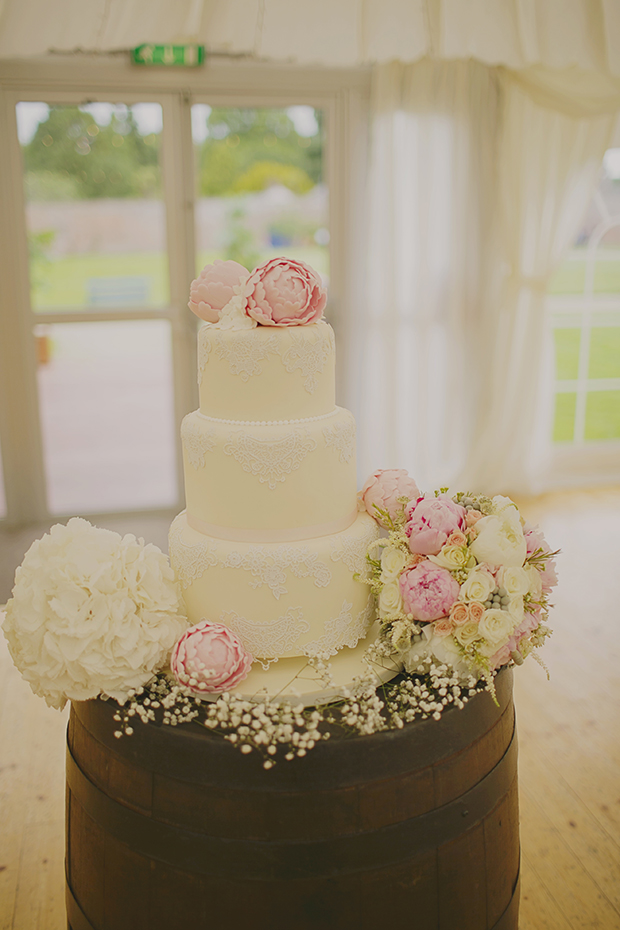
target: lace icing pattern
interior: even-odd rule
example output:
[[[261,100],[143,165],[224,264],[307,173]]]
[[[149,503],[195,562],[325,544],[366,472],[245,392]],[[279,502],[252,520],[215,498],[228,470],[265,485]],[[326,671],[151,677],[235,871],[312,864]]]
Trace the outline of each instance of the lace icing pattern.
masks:
[[[183,525],[180,514],[173,522],[170,529],[170,557],[172,566],[178,577],[182,588],[186,588],[201,577],[208,568],[217,566],[220,560],[218,556],[217,546],[205,538],[198,545],[194,544],[190,545],[186,544],[183,539]]]
[[[290,607],[285,614],[265,624],[257,624],[240,615],[234,611],[224,611],[220,616],[220,621],[239,636],[248,650],[254,657],[272,660],[291,651],[303,633],[307,633],[310,628],[308,623],[303,617],[302,607]]]
[[[198,353],[197,357],[198,375],[198,384],[200,385],[212,348],[212,341],[201,331],[198,338]]]
[[[217,446],[217,435],[214,429],[205,431],[196,428],[192,421],[190,414],[183,419],[181,427],[181,434],[182,444],[186,454],[187,459],[191,466],[196,470],[205,466],[206,462],[206,456]]]
[[[344,600],[338,616],[325,622],[323,635],[305,646],[304,653],[309,656],[318,655],[325,655],[332,656],[345,646],[354,648],[361,638],[365,636],[374,616],[374,600],[371,594],[365,606],[354,619],[352,612],[352,604]]]
[[[331,558],[333,562],[343,561],[348,570],[353,574],[359,574],[361,580],[368,580],[369,565],[366,558],[369,546],[378,536],[375,522],[369,524],[367,528],[360,536],[356,537],[346,534],[341,534],[332,540],[332,549]]]
[[[269,489],[274,490],[279,482],[283,482],[291,472],[297,470],[307,455],[316,449],[316,443],[307,430],[300,429],[292,431],[279,440],[262,440],[243,431],[234,432],[224,446],[225,454],[233,456],[241,465],[244,471],[258,478],[261,484],[268,484]]]
[[[356,436],[355,421],[351,416],[346,419],[331,426],[325,426],[322,431],[325,441],[327,447],[333,449],[338,455],[341,463],[349,463],[355,454],[355,440]]]
[[[225,567],[242,569],[251,573],[254,579],[250,582],[252,587],[257,589],[264,585],[268,587],[276,600],[288,592],[286,585],[286,575],[289,570],[298,578],[312,577],[315,586],[320,588],[328,586],[332,577],[328,566],[319,560],[317,554],[311,552],[308,546],[298,547],[287,545],[279,545],[276,551],[260,545],[251,547],[245,554],[238,552],[231,552],[221,564]]]
[[[271,354],[278,353],[278,338],[274,335],[263,338],[255,331],[242,331],[237,335],[224,340],[218,339],[216,342],[215,351],[219,358],[228,362],[231,374],[240,376],[242,382],[247,382],[251,376],[262,374],[260,362],[265,359]]]
[[[317,374],[322,372],[327,361],[334,352],[334,335],[330,327],[321,327],[315,338],[311,341],[303,336],[294,334],[291,344],[282,357],[283,365],[289,373],[299,370],[304,381],[305,390],[311,394],[317,389]]]

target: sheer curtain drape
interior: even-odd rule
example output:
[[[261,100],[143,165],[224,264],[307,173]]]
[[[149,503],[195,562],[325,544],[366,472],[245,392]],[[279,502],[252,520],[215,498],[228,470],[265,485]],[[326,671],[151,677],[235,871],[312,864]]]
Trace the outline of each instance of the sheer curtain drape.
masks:
[[[620,102],[604,80],[579,102],[558,92],[557,82],[534,70],[514,81],[510,72],[476,63],[425,60],[411,66],[393,63],[375,68],[372,87],[367,249],[364,259],[366,279],[357,398],[358,450],[362,478],[376,467],[407,467],[422,487],[455,484],[490,491],[533,491],[542,484],[548,443],[551,393],[544,383],[551,370],[545,355],[543,301],[547,280],[576,231],[592,191],[614,121],[609,111]]]

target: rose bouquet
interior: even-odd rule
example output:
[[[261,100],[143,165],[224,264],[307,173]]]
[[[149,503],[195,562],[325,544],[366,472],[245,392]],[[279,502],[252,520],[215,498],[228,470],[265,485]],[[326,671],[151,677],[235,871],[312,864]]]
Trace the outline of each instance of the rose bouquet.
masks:
[[[388,535],[372,544],[368,554],[371,586],[376,596],[384,651],[397,658],[408,672],[426,672],[431,665],[449,665],[461,678],[490,679],[496,669],[511,662],[519,664],[551,634],[546,624],[551,589],[556,582],[555,557],[540,531],[523,522],[515,504],[508,498],[458,493],[451,497],[444,488],[429,495],[421,495],[405,471],[389,470],[373,474],[360,494],[367,511],[388,531]]]

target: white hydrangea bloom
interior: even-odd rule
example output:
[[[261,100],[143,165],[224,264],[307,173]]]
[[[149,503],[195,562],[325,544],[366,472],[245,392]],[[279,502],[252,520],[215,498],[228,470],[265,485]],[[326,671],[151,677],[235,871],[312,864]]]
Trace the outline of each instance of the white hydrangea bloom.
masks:
[[[129,691],[145,684],[166,662],[173,646],[188,626],[180,590],[166,556],[156,546],[94,526],[80,518],[72,518],[66,526],[58,524],[31,546],[16,573],[16,582],[3,625],[12,659],[35,693],[43,697],[50,706],[61,709],[68,699],[87,700],[100,694],[124,700]]]

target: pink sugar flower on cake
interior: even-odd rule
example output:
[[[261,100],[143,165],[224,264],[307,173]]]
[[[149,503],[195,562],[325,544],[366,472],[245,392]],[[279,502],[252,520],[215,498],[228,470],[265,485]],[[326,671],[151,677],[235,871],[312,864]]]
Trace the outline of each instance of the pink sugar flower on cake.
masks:
[[[184,633],[173,649],[170,661],[171,670],[179,682],[194,694],[221,693],[232,690],[245,679],[250,670],[253,658],[245,649],[238,636],[224,625],[203,619]]]
[[[460,588],[458,583],[448,571],[435,565],[427,560],[401,575],[399,581],[403,602],[407,613],[412,615],[414,619],[424,622],[430,622],[448,616],[458,597]]]
[[[317,273],[304,262],[285,258],[275,258],[257,267],[250,275],[245,283],[246,313],[260,324],[272,326],[288,326],[317,323],[322,317],[327,300],[327,294]]]
[[[368,478],[361,491],[361,498],[367,512],[382,526],[386,526],[384,520],[379,516],[376,508],[386,511],[392,520],[394,520],[401,506],[398,500],[404,497],[411,501],[420,498],[420,492],[414,479],[410,477],[407,471],[403,469],[386,469],[376,471]]]
[[[234,289],[247,279],[248,273],[247,269],[235,261],[216,260],[213,264],[206,265],[202,270],[198,278],[193,281],[190,288],[190,300],[188,305],[191,311],[206,322],[216,323],[219,319],[222,309],[235,296]]]
[[[407,523],[405,528],[409,541],[409,547],[412,552],[427,555],[437,555],[452,533],[463,530],[465,524],[466,510],[460,505],[455,503],[445,494],[438,497],[423,498],[412,503],[407,510]]]

